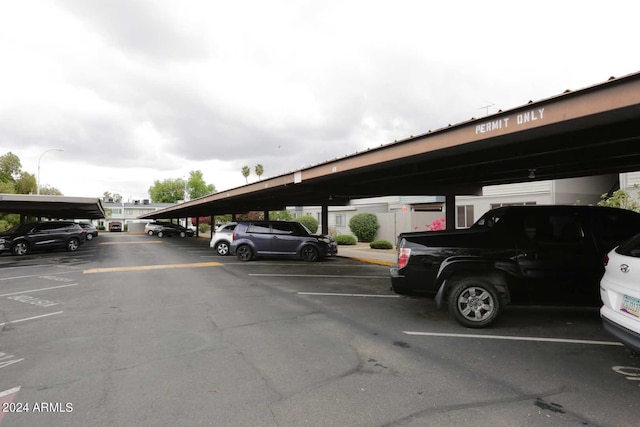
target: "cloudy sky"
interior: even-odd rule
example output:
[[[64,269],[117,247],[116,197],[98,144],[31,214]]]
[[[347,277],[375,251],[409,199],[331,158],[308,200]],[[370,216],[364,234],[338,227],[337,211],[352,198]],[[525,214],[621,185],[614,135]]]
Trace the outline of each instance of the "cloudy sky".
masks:
[[[638,1],[597,1],[357,0],[257,0],[235,1],[197,0],[31,0],[1,2],[0,16],[0,155],[12,152],[20,158],[23,169],[36,175],[40,158],[41,184],[54,186],[68,196],[100,197],[105,191],[122,194],[127,199],[145,199],[154,180],[186,177],[191,170],[202,170],[205,180],[219,191],[244,185],[241,166],[264,165],[263,179],[477,117],[606,81],[610,77],[639,72],[637,22],[640,10]]]

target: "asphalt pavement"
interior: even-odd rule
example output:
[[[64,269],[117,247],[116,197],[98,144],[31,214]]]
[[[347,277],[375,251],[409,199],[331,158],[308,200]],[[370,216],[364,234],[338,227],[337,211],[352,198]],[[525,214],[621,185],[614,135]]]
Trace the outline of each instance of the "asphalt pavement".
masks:
[[[638,360],[603,330],[597,309],[512,308],[489,330],[471,330],[458,325],[445,310],[438,310],[433,299],[393,295],[389,290],[388,263],[393,262],[395,250],[373,250],[366,244],[339,247],[339,256],[319,263],[274,259],[245,262],[215,254],[206,239],[168,238],[105,232],[73,253],[58,251],[0,257],[0,381],[0,426],[186,425],[193,426],[425,426],[494,425],[505,426],[637,426],[640,370]]]

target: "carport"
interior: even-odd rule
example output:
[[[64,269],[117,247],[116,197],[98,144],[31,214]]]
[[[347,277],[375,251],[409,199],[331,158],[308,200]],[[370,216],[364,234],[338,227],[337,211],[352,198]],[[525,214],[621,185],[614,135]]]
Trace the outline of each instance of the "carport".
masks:
[[[141,216],[146,219],[196,217],[256,211],[282,210],[289,206],[322,206],[323,232],[327,232],[328,206],[347,205],[351,199],[392,195],[429,195],[446,196],[447,228],[455,226],[455,195],[480,195],[483,186],[541,180],[547,180],[625,172],[640,170],[640,72],[575,91],[570,91],[536,102],[530,101],[517,108],[438,129],[402,140],[243,186],[220,192]]]
[[[100,199],[96,198],[66,197],[62,196],[40,195],[4,194],[0,194],[0,212],[16,214],[21,214],[21,223],[29,216],[40,218],[65,219],[97,219],[105,217],[105,212]]]

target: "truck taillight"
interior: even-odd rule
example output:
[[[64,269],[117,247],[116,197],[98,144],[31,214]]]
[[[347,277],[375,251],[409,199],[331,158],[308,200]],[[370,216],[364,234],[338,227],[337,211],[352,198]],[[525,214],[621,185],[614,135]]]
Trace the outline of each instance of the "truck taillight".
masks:
[[[398,260],[397,264],[399,269],[405,267],[407,264],[410,256],[411,250],[410,248],[400,248],[398,251]]]
[[[608,254],[605,254],[603,260],[604,265],[605,267],[607,266],[609,261],[609,257]]]

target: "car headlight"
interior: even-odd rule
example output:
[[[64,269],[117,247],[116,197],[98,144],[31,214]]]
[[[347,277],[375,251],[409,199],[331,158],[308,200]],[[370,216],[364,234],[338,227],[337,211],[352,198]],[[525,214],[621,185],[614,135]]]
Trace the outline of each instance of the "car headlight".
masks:
[[[319,236],[318,241],[328,244],[332,243],[331,242],[331,239],[326,237],[320,237]]]

